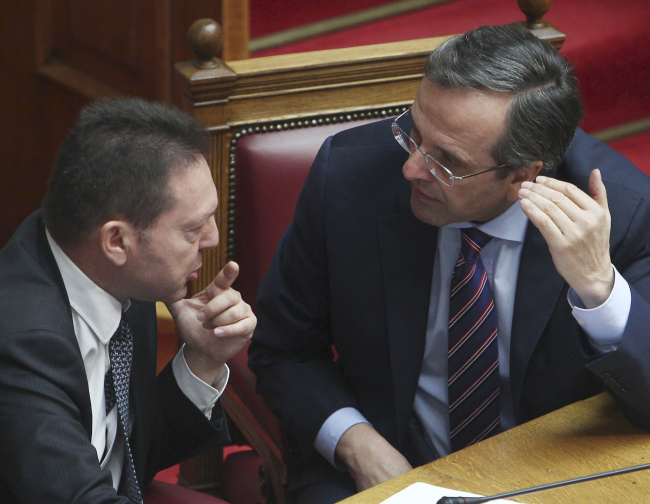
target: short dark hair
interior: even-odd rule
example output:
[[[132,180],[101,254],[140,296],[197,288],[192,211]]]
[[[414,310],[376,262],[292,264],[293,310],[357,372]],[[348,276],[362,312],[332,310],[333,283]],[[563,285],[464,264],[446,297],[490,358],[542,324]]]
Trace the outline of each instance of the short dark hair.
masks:
[[[489,90],[514,94],[514,98],[509,108],[503,135],[492,148],[492,155],[497,164],[506,166],[505,173],[521,166],[528,166],[540,159],[545,164],[542,173],[552,174],[560,164],[582,118],[582,104],[572,66],[550,44],[541,40],[528,31],[507,26],[485,26],[447,40],[430,55],[425,68],[425,74],[430,81],[442,87],[468,89],[482,91]]]
[[[161,104],[133,98],[101,100],[88,106],[81,113],[79,119],[64,143],[52,170],[42,208],[44,222],[55,240],[62,245],[76,246],[93,230],[110,220],[119,218],[128,221],[140,232],[147,230],[164,211],[172,207],[175,201],[167,185],[172,171],[184,169],[204,156],[207,150],[207,134],[202,124],[191,116]]]

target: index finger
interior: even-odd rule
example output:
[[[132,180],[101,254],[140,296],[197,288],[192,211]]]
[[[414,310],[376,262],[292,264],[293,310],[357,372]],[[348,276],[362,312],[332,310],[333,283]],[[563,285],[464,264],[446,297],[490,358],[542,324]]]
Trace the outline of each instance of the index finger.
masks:
[[[593,204],[594,200],[591,196],[573,184],[553,178],[544,176],[538,176],[535,182],[541,186],[558,192],[565,196],[579,207],[584,210],[588,209]],[[557,204],[558,202],[551,197],[546,196]]]
[[[229,289],[239,274],[239,267],[237,263],[233,261],[229,261],[217,275],[213,281],[205,290],[209,297],[213,298],[217,295]]]

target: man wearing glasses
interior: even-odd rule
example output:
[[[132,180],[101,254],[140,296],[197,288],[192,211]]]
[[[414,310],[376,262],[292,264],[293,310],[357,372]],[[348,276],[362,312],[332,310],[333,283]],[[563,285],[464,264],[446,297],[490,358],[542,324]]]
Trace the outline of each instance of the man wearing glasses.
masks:
[[[450,39],[431,54],[413,106],[397,118],[350,130],[327,140],[313,165],[297,205],[295,217],[260,288],[257,306],[259,322],[249,353],[263,395],[300,447],[299,463],[290,468],[289,492],[300,502],[325,503],[340,499],[521,423],[608,388],[631,421],[650,427],[650,369],[646,357],[650,351],[650,180],[616,152],[577,129],[583,112],[571,66],[551,47],[530,34],[505,27],[486,27]]]

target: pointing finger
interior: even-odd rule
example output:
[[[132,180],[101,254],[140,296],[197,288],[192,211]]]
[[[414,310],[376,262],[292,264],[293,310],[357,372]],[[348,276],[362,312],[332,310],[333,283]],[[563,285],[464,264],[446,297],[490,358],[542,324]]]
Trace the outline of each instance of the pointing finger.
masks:
[[[217,275],[213,281],[205,290],[209,297],[209,298],[213,298],[217,295],[229,289],[239,274],[239,265],[233,261],[229,261]]]

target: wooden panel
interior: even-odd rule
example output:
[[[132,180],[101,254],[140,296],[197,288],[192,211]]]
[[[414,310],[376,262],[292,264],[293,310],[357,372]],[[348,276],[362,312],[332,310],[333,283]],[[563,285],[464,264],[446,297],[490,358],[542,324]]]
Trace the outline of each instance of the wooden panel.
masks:
[[[89,2],[82,0],[58,0],[52,4],[52,52],[46,66],[55,62],[87,74],[88,78],[94,79],[127,95],[144,96],[164,100],[169,98],[169,84],[156,85],[160,78],[169,72],[169,0],[114,0],[108,9],[105,2]],[[161,75],[157,75],[156,69],[162,67]]]
[[[99,69],[107,63],[115,63],[124,67],[128,72],[137,72],[138,67],[139,49],[138,41],[140,16],[143,14],[140,3],[133,0],[113,0],[109,10],[104,4],[80,0],[59,1],[56,5],[61,14],[59,19],[62,29],[55,47],[62,59],[69,60],[76,52],[78,56],[93,59],[80,66],[88,67],[92,65]]]
[[[35,28],[35,18],[33,14],[33,2],[11,1],[2,3],[2,15],[0,15],[0,39],[2,43],[0,54],[0,64],[2,68],[0,75],[0,156],[0,246],[4,245],[18,224],[33,210],[40,200],[45,182],[35,175],[38,171],[33,168],[43,166],[43,154],[38,147],[38,134],[34,127],[40,119],[38,112],[38,89],[34,74],[35,49],[33,41],[34,34],[38,34]]]
[[[247,57],[247,19],[232,19],[248,13],[248,0],[11,0],[2,3],[0,19],[0,40],[4,41],[0,55],[0,178],[0,246],[4,245],[20,222],[40,205],[50,168],[63,140],[74,123],[81,108],[90,101],[107,96],[131,95],[159,101],[181,103],[181,92],[175,85],[173,62],[192,59],[193,55],[187,43],[187,31],[192,22],[203,17],[222,19],[233,27],[224,34],[224,57],[231,47],[229,58]]]

